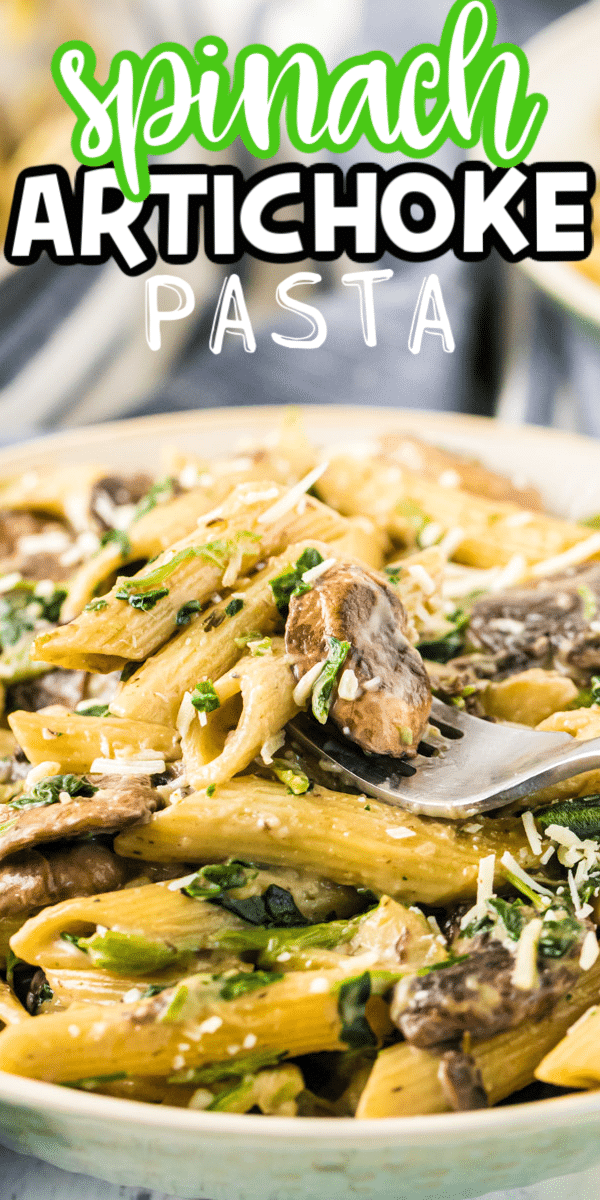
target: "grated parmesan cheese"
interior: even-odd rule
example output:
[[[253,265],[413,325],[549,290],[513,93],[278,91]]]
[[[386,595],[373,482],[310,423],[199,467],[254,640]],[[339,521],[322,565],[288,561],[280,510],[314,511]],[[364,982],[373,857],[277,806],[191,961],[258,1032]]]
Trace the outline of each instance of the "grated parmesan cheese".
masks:
[[[209,1033],[214,1033],[220,1028],[223,1023],[223,1021],[221,1017],[215,1015],[208,1018],[199,1025],[198,1030],[200,1034]]]
[[[537,949],[543,923],[540,918],[534,918],[525,927],[522,932],[516,949],[515,962],[511,978],[513,985],[521,990],[531,990],[535,987],[537,980]]]
[[[359,683],[356,675],[353,669],[349,668],[344,670],[341,676],[338,688],[338,695],[340,699],[348,701],[354,701],[357,697],[359,693]]]
[[[458,472],[452,469],[447,469],[440,474],[437,481],[439,486],[446,488],[458,488],[461,484],[461,478]]]
[[[314,567],[309,569],[302,574],[302,581],[306,583],[311,583],[328,571],[338,560],[334,557],[330,557]]]
[[[363,683],[362,687],[364,691],[374,691],[378,689],[381,685],[381,676],[377,675]]]
[[[294,703],[300,708],[306,703],[319,676],[325,664],[326,660],[322,660],[313,666],[300,680],[294,689],[293,694]]]
[[[428,596],[432,595],[436,591],[436,586],[428,571],[420,564],[413,564],[407,567],[408,574],[420,585],[422,591]]]
[[[582,946],[579,960],[579,964],[582,969],[586,971],[590,969],[598,957],[600,950],[595,932],[590,930],[584,939]]]
[[[595,533],[565,551],[535,564],[531,567],[530,572],[533,577],[540,577],[562,571],[564,568],[582,563],[600,552],[600,533]]]
[[[261,748],[260,756],[265,765],[270,765],[277,750],[281,748],[285,741],[285,731],[283,729],[268,737]]]
[[[397,826],[399,827],[388,828],[384,831],[389,837],[396,840],[408,838],[409,837],[416,836],[416,832],[404,826]]]
[[[525,832],[527,838],[533,854],[539,857],[542,853],[542,839],[536,827],[534,817],[532,811],[527,811],[522,814],[522,820]]]
[[[135,759],[97,758],[92,763],[89,770],[91,774],[109,774],[122,775],[159,774],[165,771],[165,760],[152,758],[146,759]]]
[[[312,470],[302,479],[285,493],[280,499],[257,518],[258,523],[264,525],[274,523],[287,514],[298,502],[314,483],[318,480],[330,464],[326,461],[320,464]]]

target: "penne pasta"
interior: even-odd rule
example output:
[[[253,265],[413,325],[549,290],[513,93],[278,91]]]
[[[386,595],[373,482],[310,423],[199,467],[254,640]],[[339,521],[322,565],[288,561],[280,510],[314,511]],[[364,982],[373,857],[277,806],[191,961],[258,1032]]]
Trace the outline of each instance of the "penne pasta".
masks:
[[[114,717],[97,717],[74,714],[58,705],[33,713],[18,711],[10,714],[9,719],[12,730],[30,762],[35,765],[47,762],[50,756],[63,772],[83,773],[89,770],[94,760],[120,757],[124,759],[143,758],[144,752],[149,751],[168,762],[181,757],[178,732],[171,727],[140,721],[124,720]]]
[[[114,843],[117,852],[128,857],[164,861],[210,860],[224,857],[232,843],[243,857],[272,864],[303,866],[340,883],[369,888],[408,903],[445,904],[474,896],[480,857],[510,847],[526,867],[534,862],[520,819],[482,819],[476,846],[460,824],[421,818],[366,797],[334,792],[317,786],[302,796],[289,794],[283,785],[248,776],[217,787],[213,796],[199,791],[153,817],[147,825],[121,834]]]

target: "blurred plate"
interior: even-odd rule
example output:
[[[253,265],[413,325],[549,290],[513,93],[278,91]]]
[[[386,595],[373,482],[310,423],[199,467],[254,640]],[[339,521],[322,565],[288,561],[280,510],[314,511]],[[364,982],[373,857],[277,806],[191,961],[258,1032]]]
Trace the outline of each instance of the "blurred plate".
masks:
[[[531,70],[529,90],[542,92],[549,100],[548,113],[535,145],[532,161],[582,161],[590,163],[600,178],[600,1],[593,0],[551,24],[524,46]],[[563,262],[536,262],[525,258],[521,265],[529,277],[563,306],[596,325],[600,325],[600,246],[596,246],[590,261],[597,264],[598,283],[576,265]]]

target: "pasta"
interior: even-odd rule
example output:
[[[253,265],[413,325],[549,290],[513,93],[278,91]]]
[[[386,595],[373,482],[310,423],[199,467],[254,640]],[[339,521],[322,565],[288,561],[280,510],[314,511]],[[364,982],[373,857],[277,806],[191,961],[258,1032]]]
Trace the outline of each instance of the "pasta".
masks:
[[[486,719],[592,738],[600,731],[600,536],[589,528],[545,514],[535,493],[415,438],[388,439],[377,454],[337,455],[325,465],[292,415],[270,445],[212,462],[171,452],[164,477],[113,475],[102,463],[28,473],[0,489],[6,547],[0,562],[1,747],[0,780],[0,1070],[113,1096],[206,1111],[359,1119],[466,1110],[520,1097],[536,1078],[562,1088],[600,1087],[597,1035],[600,992],[600,771],[588,772],[489,815],[458,821],[420,817],[350,789],[328,761],[314,758],[295,741],[294,719],[303,712],[370,753],[410,759],[439,736],[429,722],[431,695]]]

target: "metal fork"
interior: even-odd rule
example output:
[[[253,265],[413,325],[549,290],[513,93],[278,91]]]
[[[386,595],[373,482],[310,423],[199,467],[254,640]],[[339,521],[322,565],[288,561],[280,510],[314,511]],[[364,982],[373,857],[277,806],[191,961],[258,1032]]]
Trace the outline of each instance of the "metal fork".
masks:
[[[419,743],[417,756],[409,760],[366,754],[354,743],[344,738],[330,721],[324,727],[307,714],[299,714],[289,725],[296,740],[320,759],[326,770],[334,772],[337,779],[369,795],[414,813],[441,818],[460,819],[498,808],[539,789],[600,766],[600,738],[582,742],[565,733],[538,732],[519,726],[495,724],[467,714],[434,698],[429,724],[438,732]]]

